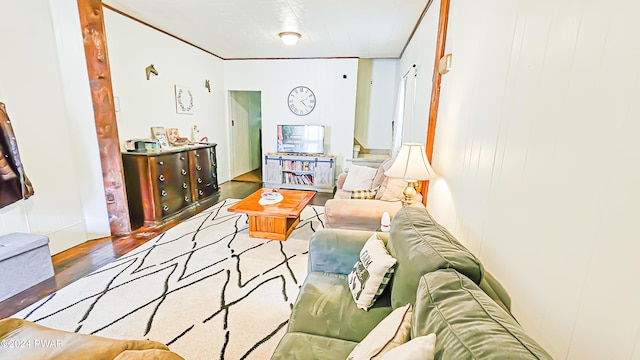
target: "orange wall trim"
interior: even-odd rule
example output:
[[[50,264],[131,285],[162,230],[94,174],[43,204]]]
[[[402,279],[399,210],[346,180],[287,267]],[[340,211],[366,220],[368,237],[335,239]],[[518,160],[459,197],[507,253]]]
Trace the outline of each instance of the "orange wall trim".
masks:
[[[102,4],[101,0],[78,0],[78,7],[91,92],[103,177],[103,181],[110,226],[111,235],[121,235],[130,233],[131,229],[126,193],[124,185],[123,170],[116,119],[105,30]]]
[[[438,33],[433,70],[432,86],[428,126],[426,142],[426,154],[429,162],[432,162],[437,117],[440,93],[441,75],[438,70],[439,60],[444,56],[450,3],[450,0],[441,0],[441,4],[439,18]],[[423,204],[426,205],[428,193],[429,182],[426,181],[422,188]]]

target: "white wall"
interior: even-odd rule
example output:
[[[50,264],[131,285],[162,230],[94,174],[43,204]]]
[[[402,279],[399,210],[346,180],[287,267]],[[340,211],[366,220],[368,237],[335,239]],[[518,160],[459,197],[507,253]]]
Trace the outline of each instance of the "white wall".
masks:
[[[97,150],[96,131],[89,126],[75,127],[81,122],[93,123],[92,111],[90,117],[84,109],[91,108],[90,97],[80,96],[69,101],[68,97],[74,92],[70,87],[79,86],[88,86],[82,50],[78,51],[79,39],[72,26],[78,23],[78,15],[72,1],[52,2],[53,13],[48,0],[33,1],[11,3],[9,11],[0,11],[0,41],[3,45],[3,52],[0,58],[0,100],[5,103],[14,129],[25,170],[34,185],[35,195],[29,199],[20,201],[0,210],[0,234],[17,231],[49,235],[51,252],[56,253],[92,238],[101,236],[108,227],[104,199],[101,204],[95,205],[95,198],[104,198],[101,175],[96,175],[100,167],[85,161],[95,161],[95,156],[78,154],[77,140]],[[77,65],[76,71],[58,61],[64,56]],[[90,223],[90,234],[87,233],[87,218]],[[52,22],[52,14],[56,15],[56,22]],[[98,182],[87,183],[98,177]],[[6,10],[10,5],[2,5]]]
[[[66,107],[69,118],[69,126],[73,159],[76,164],[83,164],[81,168],[76,170],[76,178],[78,182],[88,239],[93,239],[110,236],[110,227],[104,191],[102,170],[95,123],[92,102],[82,35],[80,28],[77,1],[73,0],[60,0],[51,2],[51,10],[56,40],[58,58]],[[78,238],[78,242],[84,239]]]
[[[208,137],[209,142],[217,143],[218,178],[221,183],[230,180],[230,172],[226,115],[226,92],[224,88],[224,69],[222,60],[162,33],[105,8],[105,22],[114,96],[119,98],[120,110],[117,114],[118,132],[122,146],[127,139],[151,137],[150,126],[177,127],[181,136],[190,138],[193,125],[197,125],[199,132],[197,139]],[[194,115],[180,114],[176,113],[175,85],[191,88],[194,95]],[[147,81],[145,69],[151,63],[158,72],[158,76],[152,75]],[[211,93],[205,87],[205,80],[210,80]]]
[[[278,124],[319,124],[325,126],[325,153],[337,156],[337,173],[342,169],[344,158],[352,158],[353,146],[358,59],[314,59],[312,60],[235,60],[225,61],[225,71],[226,89],[230,90],[261,91],[263,153],[276,152],[276,133]],[[317,101],[315,109],[307,116],[295,116],[288,108],[287,97],[292,88],[302,85],[307,86],[315,93]]]
[[[640,109],[636,106],[640,93],[639,2],[632,0],[578,2],[566,0],[526,1],[491,0],[483,2],[460,0],[451,2],[447,51],[453,53],[453,70],[443,77],[433,165],[442,178],[432,182],[427,205],[436,218],[480,257],[488,269],[505,285],[512,297],[514,314],[525,329],[557,359],[640,359],[640,284],[635,276],[640,272],[640,231],[636,223],[640,215],[640,191],[638,186],[640,149]],[[402,63],[414,61],[409,51]],[[416,36],[411,46],[421,44]]]
[[[403,54],[402,58],[398,60],[396,76],[396,89],[402,76],[410,71],[407,81],[407,104],[413,103],[412,108],[405,110],[407,118],[403,126],[403,137],[402,142],[415,142],[425,144],[427,131],[431,93],[432,81],[440,6],[440,0],[434,0],[430,6],[418,29]]]
[[[373,149],[391,149],[391,125],[394,118],[395,95],[396,91],[395,79],[398,60],[394,59],[359,59],[355,135],[356,139],[366,148]]]

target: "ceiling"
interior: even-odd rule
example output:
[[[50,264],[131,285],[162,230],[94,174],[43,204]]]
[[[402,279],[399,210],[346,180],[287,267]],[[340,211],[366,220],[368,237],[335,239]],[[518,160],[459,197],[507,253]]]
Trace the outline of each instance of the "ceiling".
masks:
[[[347,57],[370,58],[399,58],[430,0],[212,0],[102,0],[106,7],[140,21],[201,48],[223,59],[268,58],[324,58]],[[277,34],[284,31],[294,31],[303,35],[295,46],[286,46],[280,40]]]

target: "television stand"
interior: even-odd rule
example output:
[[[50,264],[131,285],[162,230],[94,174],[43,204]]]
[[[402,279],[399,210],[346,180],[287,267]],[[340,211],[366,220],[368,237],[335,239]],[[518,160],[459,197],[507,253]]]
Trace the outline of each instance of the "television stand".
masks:
[[[301,190],[312,190],[320,192],[327,192],[332,193],[334,189],[335,169],[335,157],[332,155],[313,155],[278,153],[269,153],[264,156],[263,181],[264,187],[269,188],[281,188]]]

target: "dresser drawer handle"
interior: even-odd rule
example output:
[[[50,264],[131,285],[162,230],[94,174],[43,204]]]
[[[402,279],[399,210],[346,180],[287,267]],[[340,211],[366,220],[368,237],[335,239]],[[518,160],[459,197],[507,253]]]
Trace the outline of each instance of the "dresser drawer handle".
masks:
[[[184,197],[185,202],[189,202],[189,197],[187,196]]]
[[[195,153],[195,156],[197,157],[201,156],[197,153]]]
[[[161,192],[161,196],[163,196],[163,197],[167,195],[167,194],[166,190],[162,189]]]
[[[204,193],[202,190],[199,190],[199,194],[201,197]]]
[[[164,205],[163,207],[163,211],[165,211],[165,212],[169,210],[169,206],[168,205]]]
[[[202,179],[200,178],[198,178],[197,181],[200,185],[202,183]]]
[[[183,183],[182,187],[185,189],[187,189],[188,185],[187,183]]]
[[[186,175],[187,173],[188,172],[184,169],[182,169],[181,172],[182,175]]]
[[[160,165],[164,165],[164,161],[159,161],[158,164]]]
[[[161,182],[165,180],[165,177],[161,174],[158,178]]]
[[[197,165],[196,168],[199,172],[202,168],[200,167],[202,166]]]
[[[180,160],[185,160],[184,156],[182,156],[181,155]]]

